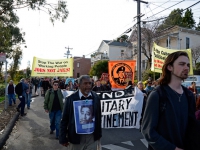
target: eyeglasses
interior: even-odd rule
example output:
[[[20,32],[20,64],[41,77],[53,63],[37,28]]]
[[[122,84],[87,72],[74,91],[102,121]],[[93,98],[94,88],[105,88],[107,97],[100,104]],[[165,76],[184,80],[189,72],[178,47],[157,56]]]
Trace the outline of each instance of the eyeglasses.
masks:
[[[58,84],[53,84],[54,86],[58,86]]]

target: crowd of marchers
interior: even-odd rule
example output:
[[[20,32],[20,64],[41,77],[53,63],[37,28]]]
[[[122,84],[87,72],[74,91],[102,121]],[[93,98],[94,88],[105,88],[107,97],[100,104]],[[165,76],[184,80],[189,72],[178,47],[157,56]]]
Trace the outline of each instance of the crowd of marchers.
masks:
[[[128,82],[126,90],[130,93],[134,93],[136,87],[140,90],[144,97],[140,124],[141,124],[140,130],[148,143],[148,150],[200,150],[200,97],[197,96],[197,90],[195,87],[195,82],[192,82],[190,87],[186,88],[181,84],[183,80],[187,78],[190,69],[189,58],[186,52],[174,52],[167,57],[162,68],[162,74],[159,80],[153,81],[149,78],[145,87],[140,80],[135,86],[132,82]],[[21,116],[25,116],[26,114],[24,110],[26,103],[28,109],[30,109],[31,93],[33,88],[36,94],[44,96],[44,109],[47,114],[48,112],[50,123],[50,134],[55,134],[55,138],[58,139],[60,144],[69,148],[69,150],[101,150],[100,141],[102,136],[101,121],[101,106],[100,99],[97,92],[112,91],[111,83],[107,82],[102,85],[100,80],[95,81],[87,75],[82,75],[76,80],[70,80],[58,78],[43,78],[21,79],[19,83],[15,86],[11,80],[7,88],[7,93],[9,97],[9,105],[15,104],[16,101],[13,95],[17,94],[20,101],[20,103],[17,107],[17,111],[21,112]],[[66,91],[64,90],[73,91],[71,95],[64,97],[62,91]],[[64,98],[66,102],[62,102]]]

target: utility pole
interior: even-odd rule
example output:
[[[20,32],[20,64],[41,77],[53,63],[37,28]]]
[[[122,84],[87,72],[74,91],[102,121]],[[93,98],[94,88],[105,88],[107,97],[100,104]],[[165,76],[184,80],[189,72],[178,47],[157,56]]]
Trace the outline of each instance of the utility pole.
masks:
[[[141,68],[141,21],[140,6],[140,2],[147,4],[149,3],[141,0],[134,0],[137,1],[137,33],[138,37],[137,42],[137,75],[138,81],[141,81],[141,71],[142,73]]]
[[[74,48],[70,48],[68,47],[70,46],[64,48],[68,49],[66,53],[64,53],[67,57],[67,59],[69,55],[71,55],[73,54],[70,54],[70,49],[72,50]]]

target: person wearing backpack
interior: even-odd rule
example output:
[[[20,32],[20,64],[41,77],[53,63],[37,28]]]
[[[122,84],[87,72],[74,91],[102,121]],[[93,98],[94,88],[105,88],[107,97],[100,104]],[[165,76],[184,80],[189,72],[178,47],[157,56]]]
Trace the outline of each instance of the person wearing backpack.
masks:
[[[149,145],[148,150],[199,150],[200,144],[199,140],[200,128],[199,124],[195,117],[195,99],[193,93],[185,87],[181,85],[182,81],[187,78],[190,71],[190,63],[189,58],[187,53],[182,51],[178,51],[168,55],[164,62],[162,69],[162,75],[159,81],[160,86],[156,87],[156,89],[152,91],[147,99],[146,107],[143,118],[142,126],[141,130],[143,135],[147,141]]]
[[[17,109],[17,111],[21,113],[21,116],[25,116],[27,113],[24,112],[25,104],[26,91],[28,90],[28,85],[27,87],[26,81],[23,77],[20,81],[21,82],[17,84],[15,88],[15,91],[18,96],[19,100],[20,100],[20,102],[16,109]]]
[[[56,130],[56,139],[60,138],[59,137],[59,133],[60,121],[62,116],[63,104],[63,96],[61,91],[62,90],[58,88],[59,84],[59,81],[55,80],[54,82],[53,80],[53,88],[48,90],[47,91],[45,95],[44,108],[46,113],[49,113],[50,123],[50,134],[53,134],[54,130]]]

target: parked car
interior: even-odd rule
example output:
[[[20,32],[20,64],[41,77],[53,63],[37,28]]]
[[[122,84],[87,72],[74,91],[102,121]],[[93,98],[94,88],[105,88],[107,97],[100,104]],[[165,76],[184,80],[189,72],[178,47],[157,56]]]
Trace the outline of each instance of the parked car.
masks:
[[[197,84],[195,85],[200,84],[200,75],[194,75],[192,76],[188,76],[188,78],[183,81],[185,82],[182,82],[182,85],[186,86],[184,87],[189,87],[191,84],[191,82],[195,82]]]
[[[200,75],[192,75],[194,76],[189,76],[188,78],[183,81],[185,82],[182,82],[182,85],[186,86],[184,87],[189,87],[191,84],[191,82],[195,82],[196,84],[197,93],[197,97],[199,97],[200,95]]]

